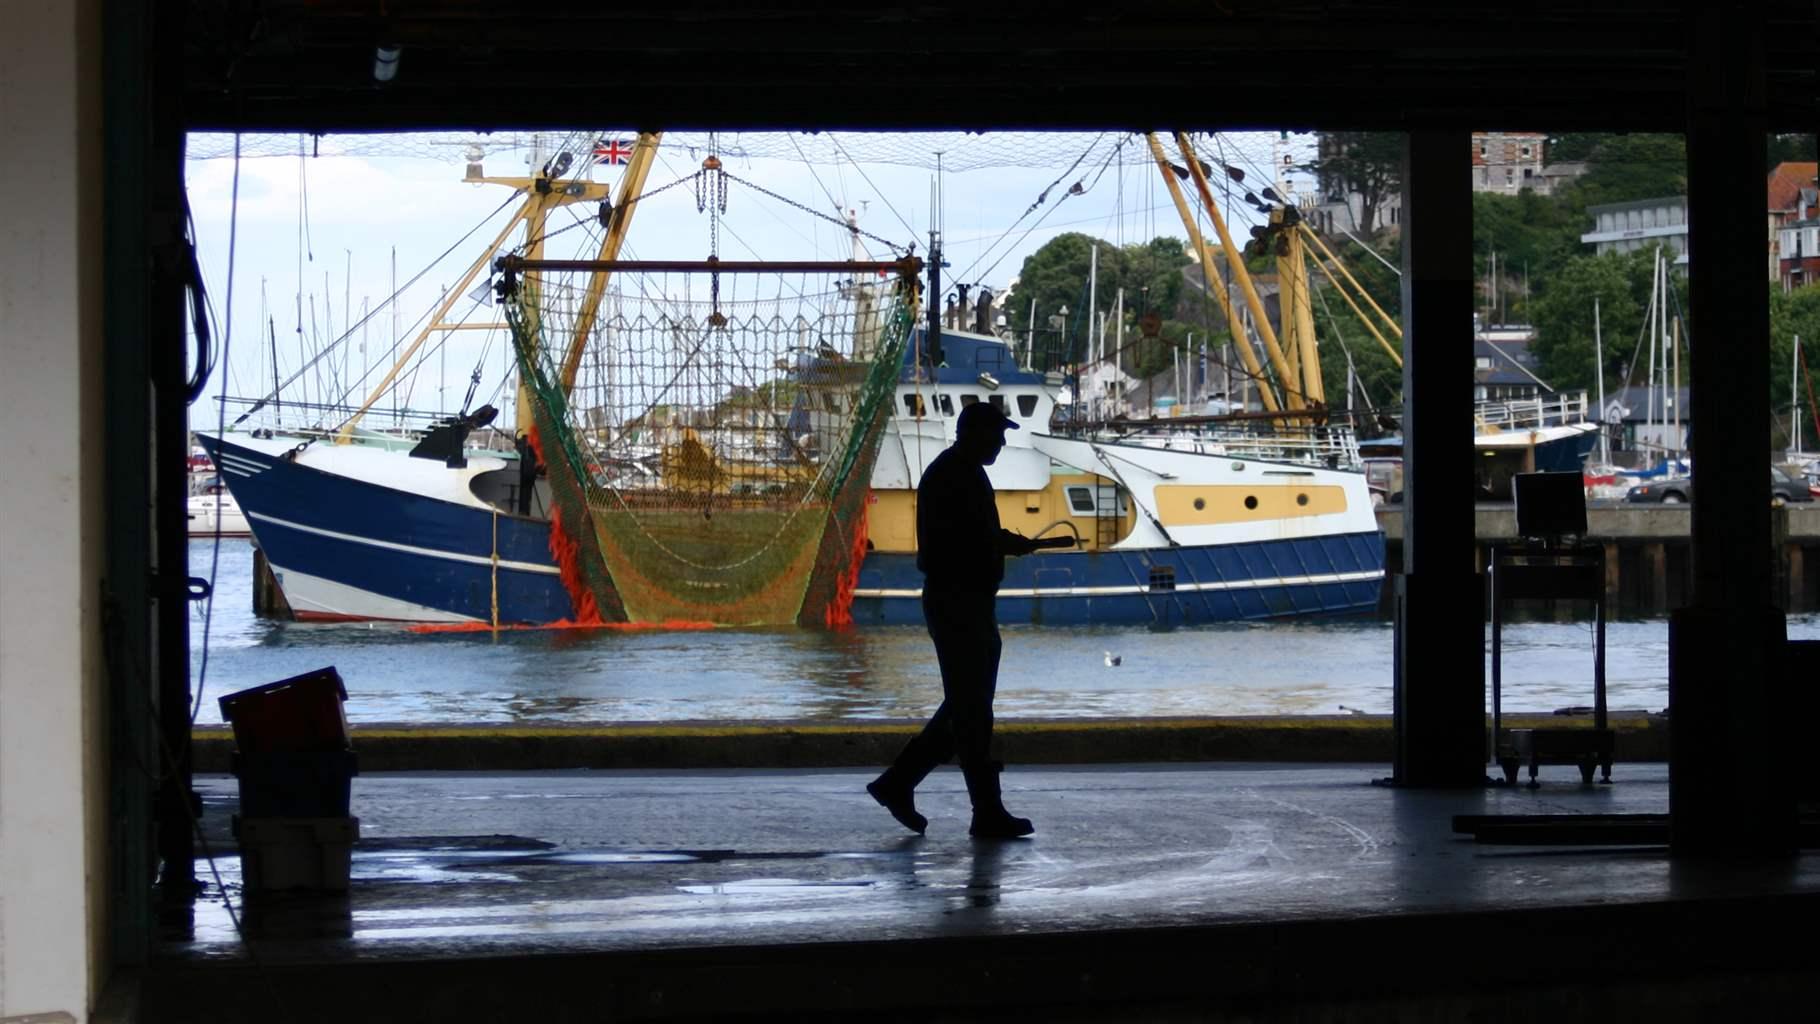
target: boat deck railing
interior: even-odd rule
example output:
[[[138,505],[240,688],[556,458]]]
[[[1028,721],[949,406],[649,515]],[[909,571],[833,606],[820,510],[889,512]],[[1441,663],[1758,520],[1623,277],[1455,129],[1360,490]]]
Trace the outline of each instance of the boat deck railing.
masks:
[[[1232,424],[1201,424],[1191,428],[1146,428],[1106,438],[1119,443],[1213,455],[1355,470],[1362,466],[1357,438],[1352,428],[1343,426],[1288,427],[1280,425],[1271,430]]]
[[[1475,426],[1481,429],[1510,430],[1582,423],[1587,422],[1588,400],[1585,390],[1535,398],[1475,402]]]

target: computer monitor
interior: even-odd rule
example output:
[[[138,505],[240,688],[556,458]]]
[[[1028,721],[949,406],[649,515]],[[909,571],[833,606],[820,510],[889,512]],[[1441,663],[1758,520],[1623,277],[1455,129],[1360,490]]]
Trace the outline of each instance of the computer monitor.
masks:
[[[1516,474],[1513,478],[1513,486],[1518,534],[1525,539],[1540,538],[1554,539],[1569,535],[1583,536],[1588,532],[1583,479],[1580,472],[1537,472]]]

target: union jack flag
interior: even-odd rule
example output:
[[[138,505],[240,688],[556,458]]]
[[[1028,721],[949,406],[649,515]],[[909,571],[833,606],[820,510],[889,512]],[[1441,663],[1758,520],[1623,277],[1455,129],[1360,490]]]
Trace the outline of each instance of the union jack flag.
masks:
[[[632,151],[631,146],[622,140],[598,140],[593,149],[594,165],[621,165],[627,163]]]

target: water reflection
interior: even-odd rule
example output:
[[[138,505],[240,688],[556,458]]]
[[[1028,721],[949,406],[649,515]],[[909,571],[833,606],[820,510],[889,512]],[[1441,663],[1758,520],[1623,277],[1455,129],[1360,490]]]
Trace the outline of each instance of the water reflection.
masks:
[[[919,626],[830,631],[754,629],[697,632],[531,631],[417,634],[395,625],[276,623],[251,615],[251,550],[244,541],[224,542],[216,591],[202,721],[219,722],[216,696],[333,663],[351,692],[347,712],[354,722],[582,723],[587,722],[921,719],[940,701],[940,686],[929,639]],[[1388,714],[1391,702],[1391,626],[1386,622],[1232,624],[1150,631],[1140,627],[1007,627],[997,711],[1001,718],[1335,714],[1341,705]],[[1506,628],[1506,710],[1548,710],[1590,703],[1591,629],[1588,624],[1532,622]],[[1666,705],[1667,629],[1663,621],[1612,623],[1608,629],[1608,697],[1611,708],[1659,710]],[[1820,615],[1790,619],[1791,637],[1820,637]],[[192,644],[202,644],[201,615],[192,622]],[[1122,655],[1118,666],[1106,665],[1107,649]],[[206,567],[206,542],[191,558]]]

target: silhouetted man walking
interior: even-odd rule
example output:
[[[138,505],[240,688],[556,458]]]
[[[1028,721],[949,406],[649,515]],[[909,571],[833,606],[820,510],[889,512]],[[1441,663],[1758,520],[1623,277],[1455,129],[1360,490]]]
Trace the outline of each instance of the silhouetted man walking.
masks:
[[[1003,766],[989,758],[992,712],[1001,647],[995,616],[995,602],[1005,555],[1023,555],[1046,545],[1000,528],[993,489],[984,467],[993,463],[1005,444],[1004,431],[1019,427],[989,402],[967,405],[958,417],[956,442],[930,462],[918,486],[917,527],[917,567],[926,575],[921,600],[927,626],[936,648],[945,699],[921,732],[909,742],[891,766],[866,789],[897,820],[920,835],[928,823],[914,808],[913,791],[935,766],[958,755],[973,810],[970,835],[981,838],[1016,838],[1035,831],[1030,820],[1013,816],[1003,807],[998,773]]]

